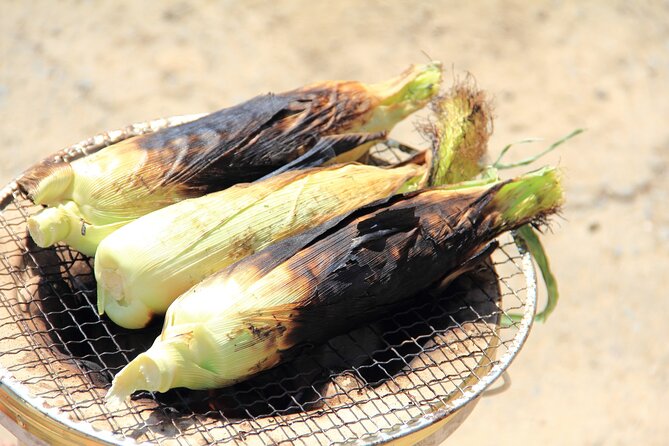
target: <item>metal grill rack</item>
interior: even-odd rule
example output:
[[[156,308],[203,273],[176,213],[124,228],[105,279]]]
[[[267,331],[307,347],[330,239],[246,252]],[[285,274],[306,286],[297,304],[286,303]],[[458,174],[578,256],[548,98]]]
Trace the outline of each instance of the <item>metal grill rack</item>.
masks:
[[[306,346],[296,359],[230,388],[207,392],[178,389],[163,394],[139,393],[121,409],[109,409],[103,399],[114,374],[152,343],[162,327],[160,319],[142,331],[124,330],[97,314],[92,259],[63,246],[42,249],[33,244],[26,230],[26,218],[38,210],[13,182],[0,193],[0,396],[1,421],[29,444],[40,438],[52,444],[133,444],[147,442],[165,445],[244,444],[372,444],[409,438],[414,441],[472,409],[481,394],[508,366],[526,339],[534,313],[536,297],[535,278],[530,258],[511,236],[504,237],[490,260],[475,271],[458,279],[443,295],[418,294],[404,310],[318,346]],[[119,140],[196,118],[187,116],[140,124],[98,136],[59,152],[56,156],[71,160],[86,155]],[[507,313],[523,313],[521,322],[508,323]],[[379,150],[371,157],[378,162],[388,155]],[[396,157],[402,150],[390,147]]]

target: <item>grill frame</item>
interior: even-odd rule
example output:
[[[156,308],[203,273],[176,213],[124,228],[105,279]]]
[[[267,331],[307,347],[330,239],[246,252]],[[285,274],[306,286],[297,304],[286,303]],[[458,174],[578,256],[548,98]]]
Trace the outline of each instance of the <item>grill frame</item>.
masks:
[[[399,440],[409,436],[419,440],[421,432],[432,431],[438,426],[448,425],[450,421],[461,423],[464,418],[458,419],[454,416],[459,413],[465,417],[477,402],[477,398],[506,370],[523,345],[529,333],[536,308],[537,287],[535,271],[529,254],[518,239],[514,239],[519,255],[518,267],[525,278],[525,283],[522,321],[514,323],[516,331],[512,341],[505,345],[505,351],[485,373],[460,396],[449,401],[443,407],[410,422],[397,425],[387,432],[380,432],[356,439],[354,444],[379,444]],[[46,440],[51,444],[72,444],[73,440],[80,444],[115,444],[130,445],[139,444],[132,440],[122,440],[108,432],[94,430],[89,423],[74,421],[57,409],[45,407],[40,398],[33,397],[27,387],[13,378],[10,370],[0,367],[0,409],[4,414],[0,419],[17,437],[30,444],[40,444],[40,438]],[[186,115],[135,124],[120,130],[103,133],[62,150],[51,157],[68,161],[88,155],[109,145],[124,139],[193,120],[203,115]],[[18,190],[17,179],[0,191],[0,213],[14,198]]]

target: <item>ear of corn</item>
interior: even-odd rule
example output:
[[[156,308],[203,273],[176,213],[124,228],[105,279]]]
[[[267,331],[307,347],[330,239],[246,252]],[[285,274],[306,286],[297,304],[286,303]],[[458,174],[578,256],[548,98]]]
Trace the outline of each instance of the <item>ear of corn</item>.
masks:
[[[115,232],[102,241],[95,256],[95,269],[99,313],[105,313],[117,324],[127,328],[140,328],[146,325],[154,314],[163,314],[174,299],[205,277],[280,240],[320,224],[333,217],[395,193],[407,182],[426,175],[428,166],[411,164],[393,168],[384,168],[355,164],[308,170],[291,171],[256,183],[240,185],[202,197],[183,201],[140,218]]]
[[[329,146],[328,157],[320,157],[319,163],[361,147],[365,151],[370,142],[380,137],[374,132],[386,132],[407,115],[424,106],[438,90],[441,77],[440,64],[434,63],[414,67],[390,82],[374,84],[346,81],[328,81],[280,94],[259,96],[239,105],[216,112],[189,123],[128,139],[70,163],[46,163],[25,173],[20,185],[35,203],[64,208],[57,219],[53,213],[32,220],[31,233],[37,243],[67,240],[87,254],[93,254],[96,243],[85,235],[76,236],[82,225],[89,227],[106,226],[98,232],[110,231],[143,215],[179,201],[224,189],[238,183],[254,181],[309,153],[324,138],[335,135],[358,133],[356,137],[344,138]],[[71,221],[78,221],[82,224],[71,228]],[[293,168],[306,167],[295,162]]]
[[[137,357],[116,376],[108,395],[110,401],[122,400],[136,390],[164,391],[176,387],[199,389],[227,386],[277,364],[291,355],[295,347],[305,342],[320,342],[393,308],[447,274],[455,276],[501,232],[547,216],[559,207],[562,192],[557,173],[548,169],[518,179],[481,188],[467,188],[463,190],[429,189],[393,198],[355,211],[333,225],[317,228],[296,238],[287,239],[204,280],[177,299],[167,312],[162,333],[151,348]]]

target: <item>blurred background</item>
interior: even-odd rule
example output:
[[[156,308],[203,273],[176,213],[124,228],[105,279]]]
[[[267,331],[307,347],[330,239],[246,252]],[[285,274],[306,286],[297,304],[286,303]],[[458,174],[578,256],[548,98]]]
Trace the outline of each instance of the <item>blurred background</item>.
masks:
[[[510,368],[513,385],[506,392],[482,400],[465,424],[443,444],[476,445],[589,445],[666,444],[669,434],[664,404],[669,398],[669,346],[662,338],[669,309],[664,282],[669,265],[669,125],[669,1],[423,1],[171,1],[2,1],[0,7],[0,180],[3,185],[41,157],[101,131],[152,118],[216,110],[261,93],[290,89],[305,83],[326,79],[383,80],[413,63],[436,59],[445,62],[446,86],[470,73],[493,101],[496,120],[489,151],[495,156],[504,145],[532,136],[546,141],[514,148],[509,159],[522,159],[581,126],[588,130],[544,159],[563,167],[568,198],[562,217],[543,238],[561,287],[561,303],[546,324],[536,324],[526,345]],[[410,124],[402,124],[393,136],[415,144],[423,143]],[[8,433],[0,444],[15,444]]]

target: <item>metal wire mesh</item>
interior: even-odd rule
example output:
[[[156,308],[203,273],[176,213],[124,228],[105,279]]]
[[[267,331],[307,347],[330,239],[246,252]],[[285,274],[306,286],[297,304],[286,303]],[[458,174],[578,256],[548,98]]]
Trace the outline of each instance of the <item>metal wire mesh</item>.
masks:
[[[445,416],[480,394],[481,389],[506,367],[526,333],[516,325],[501,324],[505,312],[524,313],[530,310],[524,257],[510,237],[503,239],[490,261],[459,279],[437,297],[424,292],[412,299],[406,309],[317,346],[306,345],[295,359],[230,388],[207,392],[176,389],[163,394],[139,393],[120,410],[110,410],[102,400],[114,375],[138,354],[148,348],[160,331],[161,320],[140,331],[123,330],[96,312],[95,286],[91,259],[64,246],[42,249],[33,244],[26,230],[26,217],[39,210],[12,184],[7,188],[0,215],[0,365],[13,383],[25,389],[35,407],[51,409],[51,415],[67,424],[82,422],[97,431],[111,433],[113,441],[136,440],[169,445],[216,444],[329,444],[362,441],[375,442],[416,428],[423,421]],[[81,146],[93,151],[115,139],[99,138]],[[379,162],[388,155],[378,151],[373,156]],[[153,128],[137,127],[134,134]],[[133,134],[130,129],[116,138]],[[67,156],[80,156],[76,150]]]

